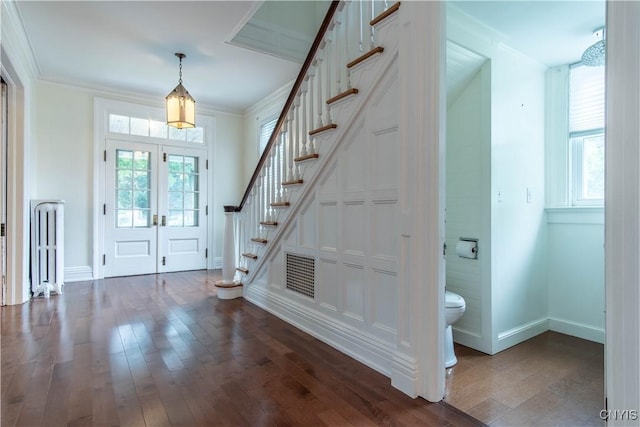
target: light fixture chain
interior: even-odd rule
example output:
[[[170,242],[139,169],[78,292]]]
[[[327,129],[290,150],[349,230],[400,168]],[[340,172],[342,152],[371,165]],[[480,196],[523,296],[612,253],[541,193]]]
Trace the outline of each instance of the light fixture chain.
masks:
[[[180,57],[179,60],[179,83],[182,84],[182,57]]]

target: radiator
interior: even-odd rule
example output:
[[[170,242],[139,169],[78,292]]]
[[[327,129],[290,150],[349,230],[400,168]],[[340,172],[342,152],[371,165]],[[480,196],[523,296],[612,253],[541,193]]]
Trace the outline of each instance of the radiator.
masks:
[[[48,298],[50,292],[62,293],[62,288],[64,281],[64,201],[58,200],[31,200],[31,289],[34,297],[41,294]]]

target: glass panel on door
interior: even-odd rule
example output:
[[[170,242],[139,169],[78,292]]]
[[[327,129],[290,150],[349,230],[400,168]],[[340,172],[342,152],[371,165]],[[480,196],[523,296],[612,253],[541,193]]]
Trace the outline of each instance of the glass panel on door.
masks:
[[[117,204],[116,228],[147,228],[151,226],[151,210],[150,203],[151,181],[151,153],[142,151],[123,150],[119,149],[116,152],[116,183],[115,187]]]
[[[199,182],[200,178],[198,157],[171,154],[169,157],[168,192],[169,206],[167,227],[199,227]]]

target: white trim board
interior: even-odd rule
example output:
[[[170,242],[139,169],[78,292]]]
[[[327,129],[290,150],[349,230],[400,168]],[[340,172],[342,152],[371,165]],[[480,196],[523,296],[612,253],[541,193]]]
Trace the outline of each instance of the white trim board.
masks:
[[[76,266],[74,267],[65,267],[64,272],[65,283],[84,281],[93,281],[93,272],[91,266]]]
[[[102,207],[106,200],[105,189],[105,179],[106,167],[103,156],[103,152],[106,147],[106,141],[108,133],[108,117],[110,113],[152,118],[164,121],[164,109],[154,106],[111,99],[95,97],[94,102],[94,147],[93,170],[93,190],[94,196],[93,213],[93,264],[92,268],[94,279],[104,278],[104,272],[102,260],[105,242],[104,236],[105,232],[104,216]],[[207,196],[209,208],[207,219],[208,234],[207,245],[209,249],[209,256],[207,262],[207,269],[213,269],[215,257],[214,219],[218,214],[213,204],[214,200],[213,169],[214,150],[216,130],[216,118],[199,113],[198,118],[199,123],[204,128],[206,144],[197,148],[205,148],[209,162],[208,178],[209,182]],[[194,145],[171,141],[164,141],[171,145],[186,147],[194,147]],[[132,139],[141,138],[128,135],[127,138]],[[154,138],[146,138],[146,140],[154,141]]]
[[[306,306],[301,305],[291,299],[286,299],[266,289],[264,283],[260,284],[254,282],[251,286],[247,287],[243,296],[248,301],[265,310],[301,330],[309,334],[388,377],[391,377],[391,361],[395,351],[390,345],[370,335],[364,333],[342,322],[336,320]]]
[[[583,339],[604,344],[605,342],[605,331],[604,329],[581,323],[557,318],[549,318],[549,326],[550,330]]]

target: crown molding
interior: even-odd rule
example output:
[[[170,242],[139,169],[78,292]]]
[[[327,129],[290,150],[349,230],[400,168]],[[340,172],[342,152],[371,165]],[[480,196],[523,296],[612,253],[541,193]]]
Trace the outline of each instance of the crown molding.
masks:
[[[24,27],[22,18],[15,1],[0,1],[0,16],[2,17],[1,36],[3,50],[12,63],[14,67],[19,63],[32,79],[37,79],[41,74],[39,65],[34,54],[31,42]]]
[[[142,92],[124,91],[104,86],[94,85],[83,85],[69,82],[69,81],[40,78],[39,82],[87,92],[95,96],[114,99],[157,107],[164,108],[164,95],[155,95]],[[228,115],[241,117],[244,115],[242,110],[234,109],[222,108],[202,103],[197,103],[197,113],[201,113],[207,115]]]

